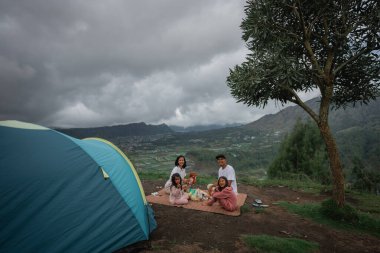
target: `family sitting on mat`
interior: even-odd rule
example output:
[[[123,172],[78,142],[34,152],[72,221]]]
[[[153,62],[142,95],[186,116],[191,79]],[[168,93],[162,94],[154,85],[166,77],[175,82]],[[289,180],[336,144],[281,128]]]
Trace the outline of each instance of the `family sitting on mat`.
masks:
[[[208,201],[203,205],[212,205],[217,201],[221,207],[228,211],[235,211],[237,208],[237,188],[235,172],[232,166],[228,165],[225,155],[219,154],[221,155],[215,156],[220,167],[218,173],[218,179],[217,183],[208,185]],[[183,155],[176,157],[175,166],[172,171],[169,179],[165,185],[165,190],[169,195],[169,200],[172,205],[180,205],[187,204],[191,196],[187,192],[196,181],[196,174],[190,173],[190,177],[186,179],[186,160]],[[205,192],[199,191],[203,194]]]

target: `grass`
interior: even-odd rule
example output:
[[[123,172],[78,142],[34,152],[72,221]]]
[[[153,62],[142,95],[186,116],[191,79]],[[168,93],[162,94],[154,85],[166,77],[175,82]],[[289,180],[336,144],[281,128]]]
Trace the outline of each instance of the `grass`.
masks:
[[[296,190],[301,190],[304,192],[315,194],[319,194],[320,192],[325,191],[329,188],[331,188],[331,187],[323,185],[319,183],[312,181],[306,180],[284,179],[268,179],[260,180],[254,177],[246,176],[248,177],[245,177],[239,178],[239,182],[250,185],[253,185],[260,188],[264,187],[275,186],[285,186],[291,189]]]
[[[247,213],[251,211],[251,207],[247,204],[246,203],[240,207],[240,210],[242,214],[245,213]]]
[[[140,179],[143,180],[156,180],[167,179],[169,175],[167,174],[169,173],[159,172],[145,172],[139,171],[138,174]]]
[[[337,221],[342,221],[355,224],[359,221],[359,217],[358,212],[355,208],[348,204],[347,203],[341,207],[338,206],[337,202],[330,198],[325,200],[321,203],[321,207],[319,211],[320,212],[326,217]]]
[[[359,210],[375,218],[380,219],[380,196],[378,195],[368,193],[364,193],[355,191],[347,191],[346,195],[346,199],[348,203],[349,202]]]
[[[380,237],[380,219],[373,218],[373,217],[365,213],[358,211],[358,220],[355,222],[349,223],[351,222],[333,220],[328,218],[321,213],[321,204],[317,203],[309,204],[296,204],[285,202],[279,202],[279,205],[285,207],[289,211],[297,214],[311,219],[318,223],[327,225],[334,228],[351,231],[371,234],[375,236]]]
[[[169,172],[163,172],[159,171],[153,172],[147,172],[139,171],[138,174],[140,179],[143,180],[163,180],[161,179],[167,180],[170,174],[170,170]],[[197,184],[198,186],[203,185],[207,186],[207,184],[213,183],[216,181],[215,177],[206,175],[202,175],[197,177]]]
[[[197,184],[200,185],[205,185],[216,182],[217,179],[215,177],[207,175],[198,175],[197,178]]]
[[[259,214],[266,213],[266,209],[264,208],[260,208],[262,207],[258,208],[254,208],[255,210],[254,209],[255,214]]]
[[[294,238],[283,238],[274,236],[264,235],[243,235],[242,238],[246,245],[250,248],[255,250],[259,253],[286,253],[290,252],[295,253],[307,253],[318,252],[319,248],[319,244],[315,242],[312,242]]]

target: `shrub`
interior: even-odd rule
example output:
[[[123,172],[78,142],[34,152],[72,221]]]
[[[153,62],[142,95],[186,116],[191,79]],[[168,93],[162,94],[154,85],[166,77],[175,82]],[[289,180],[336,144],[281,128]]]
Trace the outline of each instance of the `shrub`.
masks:
[[[345,221],[351,223],[357,223],[359,220],[358,212],[351,206],[347,204],[346,203],[343,207],[339,207],[336,202],[332,199],[329,199],[322,202],[320,212],[325,216],[331,219],[341,221]]]

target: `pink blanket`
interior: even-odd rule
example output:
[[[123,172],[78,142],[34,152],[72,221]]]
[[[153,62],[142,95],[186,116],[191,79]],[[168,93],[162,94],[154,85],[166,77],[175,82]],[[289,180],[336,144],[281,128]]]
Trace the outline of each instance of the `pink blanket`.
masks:
[[[237,197],[237,204],[238,206],[237,210],[236,210],[232,212],[224,210],[218,203],[214,203],[214,205],[212,206],[207,206],[202,204],[206,201],[193,201],[189,200],[189,203],[184,205],[178,206],[175,207],[180,207],[202,211],[209,212],[217,213],[227,215],[235,216],[239,216],[240,214],[240,207],[244,204],[247,197],[247,194],[243,193],[239,193]],[[165,193],[163,189],[158,192],[158,195],[150,195],[146,196],[147,201],[150,203],[155,204],[161,204],[163,205],[174,206],[169,203],[169,195]]]

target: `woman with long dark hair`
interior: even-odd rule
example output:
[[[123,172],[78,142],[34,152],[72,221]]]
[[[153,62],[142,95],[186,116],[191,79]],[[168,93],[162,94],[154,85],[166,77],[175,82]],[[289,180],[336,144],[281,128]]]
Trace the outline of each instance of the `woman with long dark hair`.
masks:
[[[166,193],[170,194],[170,188],[172,184],[172,175],[176,173],[178,173],[180,176],[183,183],[187,183],[187,179],[185,179],[186,173],[186,160],[184,156],[183,155],[179,155],[176,159],[175,162],[175,166],[172,170],[169,178],[165,184],[164,188],[165,188]]]

